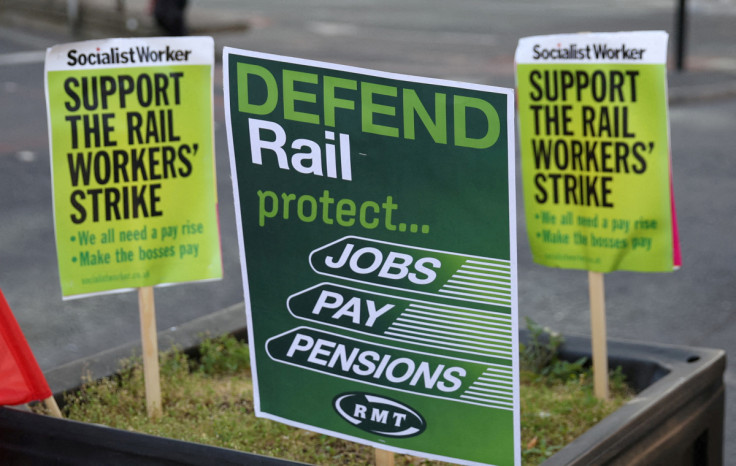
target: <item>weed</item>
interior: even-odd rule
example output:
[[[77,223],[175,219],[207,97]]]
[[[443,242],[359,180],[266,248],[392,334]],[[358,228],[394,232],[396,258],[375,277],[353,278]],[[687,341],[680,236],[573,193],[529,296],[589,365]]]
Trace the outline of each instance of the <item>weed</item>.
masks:
[[[622,367],[618,367],[609,374],[611,397],[607,402],[594,397],[591,368],[586,366],[587,358],[581,358],[573,362],[560,359],[559,350],[564,341],[563,337],[527,318],[526,322],[529,333],[528,344],[520,346],[521,390],[522,457],[524,464],[538,464],[559,450],[616,409],[633,396],[633,391],[626,385]]]
[[[573,362],[561,360],[558,354],[560,346],[564,343],[564,338],[559,334],[539,325],[527,316],[526,323],[529,334],[528,344],[520,344],[520,359],[521,369],[537,374],[551,380],[563,381],[577,377],[584,369],[587,359],[583,357]]]
[[[205,339],[201,344],[199,348],[200,356],[198,363],[198,370],[209,375],[217,375],[234,374],[250,370],[250,359],[248,346],[229,335],[225,335],[211,339]]]

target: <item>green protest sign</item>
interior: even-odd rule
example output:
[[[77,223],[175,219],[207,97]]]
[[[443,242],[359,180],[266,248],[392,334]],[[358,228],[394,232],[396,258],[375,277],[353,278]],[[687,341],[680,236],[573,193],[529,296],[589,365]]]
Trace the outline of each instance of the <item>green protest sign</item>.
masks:
[[[210,37],[182,38],[113,39],[62,44],[48,49],[46,60],[46,83],[56,237],[62,294],[67,297],[170,283],[222,278],[214,166],[214,145],[212,133],[214,44]]]
[[[463,463],[512,464],[520,460],[517,343],[515,227],[513,157],[513,95],[510,90],[386,73],[226,48],[223,55],[226,113],[253,368],[256,415],[388,450]]]
[[[594,33],[539,36],[520,39],[516,54],[518,97],[523,186],[528,234],[534,260],[542,265],[605,272],[617,270],[644,271],[670,271],[680,265],[679,245],[672,193],[666,82],[667,33],[655,32]]]

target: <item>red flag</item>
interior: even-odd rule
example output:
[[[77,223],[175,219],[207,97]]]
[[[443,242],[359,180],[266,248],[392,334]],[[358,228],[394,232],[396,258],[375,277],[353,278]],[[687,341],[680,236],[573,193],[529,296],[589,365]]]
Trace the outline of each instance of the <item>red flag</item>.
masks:
[[[14,317],[4,296],[0,289],[0,405],[15,405],[48,398],[52,393],[18,324]]]

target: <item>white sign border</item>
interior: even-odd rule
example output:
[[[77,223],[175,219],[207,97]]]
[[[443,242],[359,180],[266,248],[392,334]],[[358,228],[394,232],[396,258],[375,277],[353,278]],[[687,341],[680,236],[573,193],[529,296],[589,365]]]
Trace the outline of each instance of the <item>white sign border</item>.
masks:
[[[256,340],[253,332],[252,307],[248,282],[247,263],[245,253],[239,190],[232,132],[229,57],[234,55],[314,67],[375,77],[431,85],[451,87],[506,95],[507,148],[509,216],[509,240],[511,271],[511,284],[512,358],[514,394],[513,400],[514,450],[514,464],[521,465],[521,442],[519,356],[518,320],[517,245],[516,230],[515,119],[515,98],[514,89],[379,71],[364,68],[240,49],[225,46],[222,53],[224,106],[236,221],[247,324],[248,337],[251,342]],[[447,461],[465,465],[479,465],[484,463],[475,462],[404,449],[325,429],[269,414],[261,410],[255,352],[251,351],[251,368],[254,398],[254,409],[256,416],[272,420],[296,427],[401,454],[418,455],[432,460]]]
[[[630,32],[584,33],[544,35],[525,37],[519,40],[515,55],[515,64],[589,64],[593,63],[608,64],[630,64],[634,65],[649,64],[666,64],[667,52],[668,33],[664,31],[632,31]],[[644,50],[640,58],[625,58],[623,52],[617,53],[615,58],[601,57],[596,58],[594,53],[586,53],[586,49],[592,52],[595,46],[600,47],[606,46],[610,50],[635,49]],[[568,55],[574,55],[574,58],[560,58],[560,53],[564,51]],[[552,52],[545,55],[544,51]],[[553,51],[559,52],[554,55]]]

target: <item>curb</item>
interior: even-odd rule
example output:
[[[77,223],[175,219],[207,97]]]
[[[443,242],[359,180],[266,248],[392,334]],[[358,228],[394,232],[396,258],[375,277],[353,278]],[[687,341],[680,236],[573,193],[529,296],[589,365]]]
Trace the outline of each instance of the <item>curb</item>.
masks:
[[[673,105],[701,101],[713,100],[722,98],[726,98],[736,96],[736,76],[727,81],[709,84],[693,84],[686,86],[674,86],[669,88],[669,103]]]
[[[141,355],[141,343],[139,339],[124,345],[118,346],[88,357],[79,359],[47,371],[44,374],[52,391],[60,402],[63,393],[79,388],[83,383],[112,375],[120,370],[120,362]],[[197,318],[182,325],[170,328],[158,333],[159,352],[168,350],[175,346],[186,350],[197,347],[205,338],[228,334],[232,334],[245,339],[247,335],[244,303],[239,303],[211,314]]]

